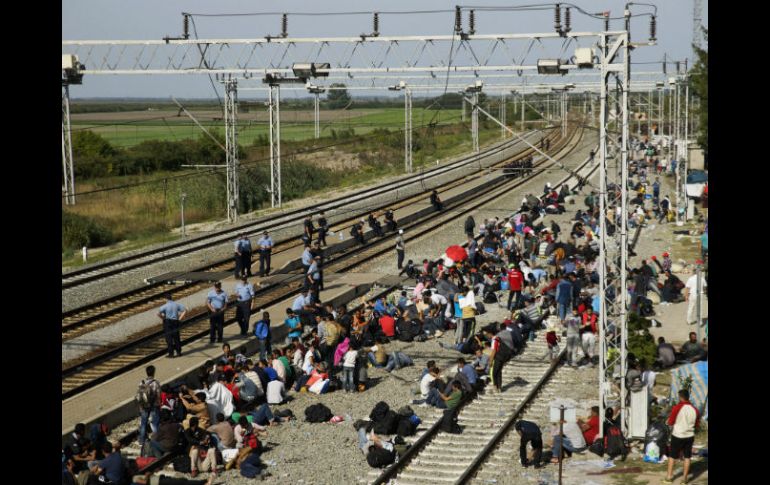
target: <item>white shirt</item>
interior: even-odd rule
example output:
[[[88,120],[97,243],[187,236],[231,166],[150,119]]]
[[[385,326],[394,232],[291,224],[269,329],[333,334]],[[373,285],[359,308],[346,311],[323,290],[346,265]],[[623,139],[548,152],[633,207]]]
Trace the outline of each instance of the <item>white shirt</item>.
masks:
[[[278,404],[282,403],[284,398],[285,392],[285,388],[283,382],[278,380],[274,380],[269,382],[267,388],[267,404]]]
[[[278,376],[281,381],[285,381],[286,379],[286,370],[283,364],[277,359],[273,359],[271,363],[271,367],[275,370]]]
[[[563,432],[565,437],[569,439],[574,448],[582,448],[586,446],[586,443],[582,431],[576,423],[572,422],[568,422],[563,425]],[[558,432],[558,426],[557,429],[557,434]]]
[[[348,368],[355,368],[356,360],[359,353],[355,350],[349,349],[344,355],[343,367]]]
[[[420,383],[420,387],[421,395],[423,399],[427,398],[430,391],[430,384],[437,378],[428,373],[421,379]]]
[[[310,374],[312,372],[313,368],[313,352],[312,352],[308,349],[304,357],[304,361],[302,365],[302,369],[306,374]]]
[[[433,293],[431,297],[431,300],[434,304],[439,305],[446,305],[448,302],[447,298],[442,295],[438,293]]]
[[[292,364],[297,367],[301,367],[301,366],[303,362],[303,353],[298,349],[296,349],[294,354],[293,361],[292,359]]]
[[[697,274],[693,274],[686,282],[685,287],[689,289],[689,294],[692,295],[696,294],[697,290]],[[705,294],[706,281],[702,274],[701,277],[701,294]]]
[[[697,413],[692,405],[686,405],[681,407],[677,415],[674,425],[672,435],[678,438],[689,438],[694,436],[694,431]]]

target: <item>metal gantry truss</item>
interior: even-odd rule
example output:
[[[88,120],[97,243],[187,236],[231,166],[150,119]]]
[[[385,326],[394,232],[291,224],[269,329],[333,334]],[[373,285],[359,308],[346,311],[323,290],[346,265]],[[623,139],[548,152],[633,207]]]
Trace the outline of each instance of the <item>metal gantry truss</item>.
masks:
[[[270,154],[271,180],[270,193],[271,191],[271,204],[272,208],[281,207],[282,202],[281,165],[280,138],[280,84],[270,84],[268,104],[270,132],[269,131]]]
[[[71,129],[69,93],[69,85],[62,82],[62,151],[63,173],[63,181],[62,190],[66,206],[75,204],[75,189]]]
[[[236,222],[238,218],[239,194],[239,164],[237,134],[237,114],[238,100],[237,87],[238,83],[237,79],[230,77],[223,82],[225,90],[225,118],[226,158],[227,200],[227,216],[229,222]]]

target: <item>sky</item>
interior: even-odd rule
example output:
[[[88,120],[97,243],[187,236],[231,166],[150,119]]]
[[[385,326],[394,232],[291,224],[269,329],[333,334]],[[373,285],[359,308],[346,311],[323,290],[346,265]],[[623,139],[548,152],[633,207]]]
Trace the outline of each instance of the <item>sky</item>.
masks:
[[[335,0],[324,2],[305,0],[256,1],[232,0],[62,0],[62,40],[115,39],[128,40],[159,39],[167,35],[175,36],[181,33],[181,12],[203,13],[394,11],[453,9],[455,2],[435,0],[369,0]],[[214,98],[213,87],[207,76],[88,76],[87,72],[82,85],[71,87],[71,98],[111,97]],[[657,30],[658,46],[638,49],[632,55],[633,62],[661,61],[664,53],[675,59],[689,58],[692,66],[692,0],[647,0],[658,7]],[[278,33],[280,29],[280,16],[264,17],[196,17],[196,26],[200,38],[253,38]],[[371,16],[330,16],[319,17],[289,17],[289,35],[299,37],[357,35],[371,30]],[[553,11],[548,11],[477,13],[477,33],[524,32],[553,32]],[[380,30],[383,35],[447,34],[447,25],[451,26],[453,14],[442,14],[403,16],[380,16]],[[611,11],[612,16],[621,16],[626,2],[619,0],[571,0],[589,12]],[[572,12],[573,31],[596,30],[600,22]],[[646,40],[648,33],[648,19],[636,19],[632,27],[632,39]],[[481,0],[463,5],[506,6],[544,2]],[[703,24],[708,27],[708,1],[703,0]],[[612,22],[611,29],[622,29],[622,21]],[[632,12],[645,11],[644,7],[632,7]],[[649,66],[649,70],[660,70],[660,64]],[[240,98],[259,97],[254,93]]]

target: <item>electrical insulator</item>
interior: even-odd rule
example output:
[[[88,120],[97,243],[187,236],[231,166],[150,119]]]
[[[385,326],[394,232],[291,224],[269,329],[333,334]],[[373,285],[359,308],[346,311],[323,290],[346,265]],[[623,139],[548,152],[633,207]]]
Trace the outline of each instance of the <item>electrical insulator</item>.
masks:
[[[461,10],[459,6],[455,6],[455,33],[461,33],[462,31],[461,18]]]
[[[564,32],[567,33],[571,31],[571,10],[568,6],[565,10],[565,27]]]
[[[379,16],[378,11],[374,13],[373,21],[373,25],[374,29],[373,30],[373,35],[378,37],[379,33]]]
[[[656,40],[656,18],[655,16],[651,16],[650,23],[650,36],[649,41],[651,42],[655,42]]]
[[[474,10],[470,10],[469,17],[469,34],[473,35],[474,33],[475,35],[475,12]]]
[[[185,14],[183,16],[183,36],[185,40],[189,39],[189,15]]]
[[[554,20],[555,24],[554,26],[555,30],[557,33],[561,33],[561,15],[560,4],[556,4],[554,12]]]
[[[282,31],[281,36],[285,38],[286,37],[288,36],[287,28],[288,26],[288,21],[287,14],[283,14],[282,17],[281,25]]]

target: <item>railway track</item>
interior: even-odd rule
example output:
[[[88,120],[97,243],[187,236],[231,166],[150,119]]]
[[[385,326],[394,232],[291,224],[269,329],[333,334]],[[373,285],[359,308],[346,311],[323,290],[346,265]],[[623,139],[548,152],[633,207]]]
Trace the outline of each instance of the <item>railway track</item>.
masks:
[[[462,407],[458,415],[458,423],[462,429],[462,434],[451,434],[437,430],[444,410],[433,409],[423,423],[424,431],[417,435],[408,453],[398,462],[379,474],[375,471],[370,472],[373,485],[389,484],[410,485],[423,485],[440,483],[453,484],[465,483],[474,469],[473,464],[480,461],[487,455],[487,446],[500,434],[507,424],[514,421],[522,409],[532,401],[552,375],[558,364],[542,358],[547,352],[547,344],[541,340],[528,343],[523,352],[508,361],[502,371],[502,392],[498,394],[485,393],[477,396]]]
[[[85,359],[68,362],[66,367],[62,369],[62,399],[66,399],[92,386],[105,381],[164,354],[166,349],[162,331],[154,326],[131,338],[125,343],[105,349],[98,354]],[[434,231],[445,223],[462,217],[467,213],[498,198],[508,191],[527,182],[544,171],[552,162],[543,159],[534,169],[531,176],[519,179],[506,179],[503,175],[499,175],[465,192],[445,201],[445,210],[438,214],[430,207],[402,219],[401,227],[405,229],[407,242]],[[362,247],[350,247],[346,250],[333,255],[324,266],[327,272],[343,273],[365,262],[391,251],[393,235],[391,234],[370,243]],[[264,308],[279,302],[297,292],[301,284],[302,275],[287,275],[283,282],[260,291],[256,298],[255,308]],[[183,322],[180,332],[183,345],[208,334],[209,326],[205,309],[199,309]],[[582,137],[582,130],[573,128],[565,139],[560,141],[554,148],[556,158],[563,156],[574,148]],[[225,312],[225,325],[235,322],[235,310],[232,306]],[[426,218],[432,221],[428,228],[424,223]]]
[[[199,282],[169,285],[164,282],[156,282],[141,288],[121,293],[100,301],[62,312],[62,341],[66,341],[97,329],[105,327],[132,315],[159,306],[163,303],[166,294],[171,293],[174,298],[181,298],[197,292],[211,285]],[[372,212],[379,218],[386,208],[395,210],[424,201],[429,189],[394,203],[383,205]],[[190,270],[192,271],[223,272],[231,272],[235,269],[232,258],[227,258]],[[302,246],[301,239],[293,237],[277,241],[274,247],[273,258]],[[331,225],[332,232],[345,231],[360,219],[361,213],[356,213]],[[436,188],[443,193],[467,182],[472,176],[466,176],[445,183]],[[495,164],[491,168],[497,167],[508,162],[529,156],[533,151],[530,147]],[[558,133],[554,131],[546,137],[552,141],[557,140]],[[285,271],[279,270],[272,274],[280,273]],[[370,230],[368,237],[372,237]]]
[[[552,363],[542,359],[548,347],[543,341],[529,342],[524,352],[510,360],[503,369],[503,390],[501,394],[477,396],[465,405],[458,415],[458,422],[463,429],[462,435],[443,433],[438,429],[443,412],[437,410],[425,420],[411,444],[410,448],[401,460],[380,473],[371,471],[372,485],[420,485],[442,483],[459,485],[469,483],[497,483],[498,479],[524,471],[518,461],[519,436],[511,429],[516,421],[525,417],[527,412],[532,411],[531,420],[537,421],[543,431],[548,429],[544,416],[546,403],[556,396],[550,393],[548,385],[558,382],[554,377],[566,349],[562,350],[559,359]],[[572,173],[582,173],[581,177],[588,179],[599,167],[586,161]],[[570,175],[556,184],[556,188],[573,179],[575,175]]]
[[[321,211],[333,211],[359,201],[363,201],[391,191],[397,191],[453,171],[462,169],[475,163],[481,164],[482,159],[498,155],[513,147],[524,144],[516,139],[485,151],[421,173],[404,177],[394,182],[384,183],[364,190],[350,196],[342,197],[318,204],[275,214],[232,228],[225,229],[197,237],[165,245],[159,248],[144,251],[62,273],[62,289],[73,288],[89,282],[172,258],[188,254],[192,252],[231,242],[240,233],[256,234],[264,230],[273,230],[292,225],[300,224],[307,215],[314,215]],[[529,132],[525,137],[532,143],[538,139],[539,132]],[[356,212],[355,218],[373,209],[366,208]],[[559,131],[550,128],[552,133]]]

